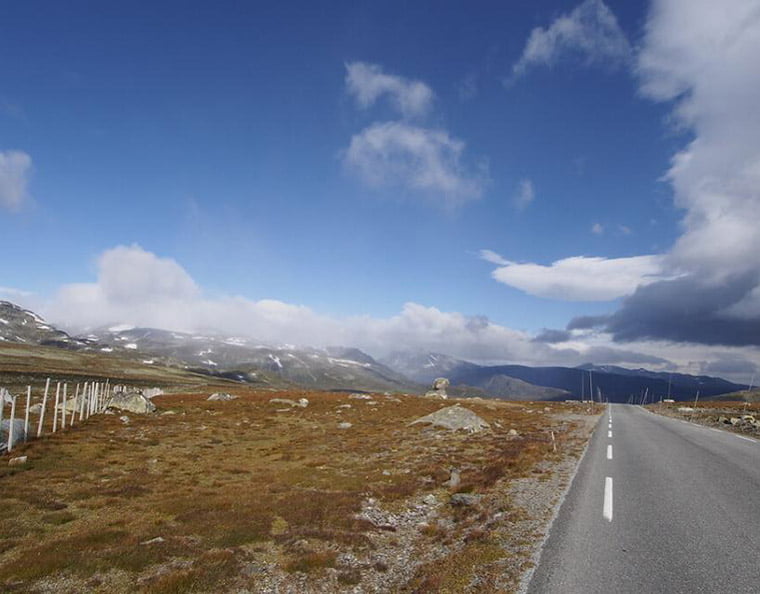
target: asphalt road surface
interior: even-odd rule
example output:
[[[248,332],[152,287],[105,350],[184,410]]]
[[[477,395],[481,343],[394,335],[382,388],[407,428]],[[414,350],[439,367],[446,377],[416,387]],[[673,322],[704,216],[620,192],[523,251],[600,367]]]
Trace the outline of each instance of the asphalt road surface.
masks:
[[[555,520],[528,589],[529,593],[587,594],[648,593],[760,593],[760,442],[746,437],[656,415],[638,406],[611,404],[597,426],[570,489]]]

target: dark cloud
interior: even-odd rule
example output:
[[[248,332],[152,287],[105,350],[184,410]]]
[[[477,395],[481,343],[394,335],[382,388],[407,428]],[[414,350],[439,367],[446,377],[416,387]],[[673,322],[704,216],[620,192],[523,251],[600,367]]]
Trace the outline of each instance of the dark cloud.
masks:
[[[758,372],[758,366],[754,363],[746,359],[726,358],[722,358],[714,361],[706,362],[701,368],[702,373],[706,374],[722,376],[723,375],[731,375],[735,376],[739,375],[752,376]]]
[[[611,315],[604,325],[604,329],[612,334],[614,340],[623,342],[644,339],[667,340],[677,342],[691,342],[710,345],[760,346],[760,318],[741,318],[727,314],[726,310],[748,296],[758,283],[757,274],[747,274],[730,278],[720,284],[707,284],[692,276],[656,283],[640,288],[623,302],[621,309]],[[587,327],[585,319],[575,318],[568,327]]]
[[[568,331],[582,329],[590,329],[602,326],[608,321],[609,316],[605,315],[601,315],[597,316],[579,316],[572,319],[568,324],[566,328]]]
[[[664,366],[672,368],[675,365],[670,361],[660,357],[634,351],[621,350],[609,347],[593,347],[585,353],[587,358],[597,364],[611,364],[645,365]]]
[[[549,329],[545,329],[532,340],[534,342],[551,344],[564,342],[570,339],[571,333],[565,330]]]

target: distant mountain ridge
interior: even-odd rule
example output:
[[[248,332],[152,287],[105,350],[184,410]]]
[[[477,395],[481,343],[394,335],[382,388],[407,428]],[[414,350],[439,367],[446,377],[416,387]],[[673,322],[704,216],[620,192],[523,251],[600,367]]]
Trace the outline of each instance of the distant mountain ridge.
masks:
[[[698,391],[705,398],[744,390],[748,387],[720,378],[588,364],[578,367],[531,367],[520,365],[481,365],[439,353],[399,351],[378,360],[354,347],[334,347],[320,348],[262,344],[250,338],[184,333],[151,328],[138,328],[122,324],[98,329],[82,337],[72,336],[58,329],[33,312],[6,301],[0,301],[0,341],[6,341],[94,352],[107,353],[144,364],[177,367],[257,385],[296,385],[316,389],[420,392],[436,377],[447,377],[453,385],[452,393],[481,394],[490,397],[519,400],[560,400],[570,398],[590,397],[592,383],[594,396],[616,402],[638,402],[645,393],[651,401],[671,396],[675,400],[693,399]]]
[[[742,390],[747,387],[721,378],[626,368],[615,366],[599,366],[588,364],[578,367],[531,367],[520,365],[481,365],[437,353],[406,353],[401,350],[382,360],[387,364],[419,382],[434,376],[445,376],[455,385],[466,385],[476,387],[493,396],[512,399],[545,399],[590,398],[593,384],[594,398],[608,399],[613,402],[638,402],[645,394],[649,400],[671,397],[676,400],[686,400],[694,398],[698,389],[703,398]]]
[[[241,381],[255,381],[260,373],[278,377],[293,383],[319,389],[347,389],[373,391],[419,391],[420,387],[358,349],[350,347],[333,347],[319,348],[284,345],[275,346],[262,344],[258,341],[241,337],[210,336],[169,331],[151,328],[133,328],[122,325],[93,331],[86,337],[106,346],[100,349],[130,350],[166,364],[183,364],[199,371],[204,371]]]

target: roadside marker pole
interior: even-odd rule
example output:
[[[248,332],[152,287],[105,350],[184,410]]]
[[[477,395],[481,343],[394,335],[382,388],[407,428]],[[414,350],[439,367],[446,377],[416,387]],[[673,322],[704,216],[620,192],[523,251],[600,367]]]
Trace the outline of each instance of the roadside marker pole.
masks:
[[[38,438],[42,435],[43,425],[48,394],[50,383],[50,378],[47,378],[43,399],[42,406],[40,413],[40,417],[38,427],[37,436]]]

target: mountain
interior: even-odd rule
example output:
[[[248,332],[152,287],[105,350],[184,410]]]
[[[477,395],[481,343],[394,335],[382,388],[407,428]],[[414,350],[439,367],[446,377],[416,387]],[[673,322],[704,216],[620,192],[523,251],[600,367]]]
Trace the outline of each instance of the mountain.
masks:
[[[559,389],[570,393],[576,398],[582,397],[589,398],[593,384],[594,397],[598,399],[600,391],[603,398],[612,402],[638,402],[645,393],[649,400],[664,398],[669,394],[674,400],[685,400],[694,399],[697,388],[703,398],[744,389],[745,386],[734,384],[723,379],[705,376],[690,376],[681,374],[677,381],[672,381],[669,388],[667,373],[651,372],[644,370],[613,369],[609,367],[592,369],[559,367],[530,367],[517,365],[482,367],[455,375],[449,378],[454,383],[481,386],[494,376],[503,375],[519,379],[535,385]]]
[[[565,399],[571,396],[567,391],[538,385],[504,374],[479,373],[480,371],[489,368],[444,354],[407,351],[397,351],[382,359],[387,366],[420,383],[429,384],[436,378],[445,377],[450,379],[452,386],[449,391],[453,395],[457,394],[457,386],[465,386],[475,388],[485,396],[515,400],[534,400]],[[465,381],[459,381],[463,377],[469,378]]]
[[[358,349],[347,347],[329,347],[323,349],[288,345],[276,346],[261,344],[254,340],[240,337],[211,336],[168,331],[151,328],[137,328],[126,326],[115,326],[94,331],[86,337],[106,346],[100,350],[108,349],[133,351],[158,363],[186,366],[194,370],[243,381],[255,380],[263,373],[309,388],[324,389],[380,391],[420,391],[420,387]]]
[[[424,384],[430,384],[435,379],[441,377],[449,378],[454,375],[477,369],[479,365],[443,354],[414,351],[396,351],[380,360],[383,364],[401,374],[417,382]]]
[[[596,373],[604,373],[656,380],[669,384],[670,388],[665,390],[665,397],[670,393],[686,394],[689,398],[695,396],[698,390],[701,395],[712,394],[721,394],[735,391],[742,388],[742,386],[720,378],[702,375],[698,376],[678,373],[664,372],[655,372],[643,368],[635,369],[629,369],[617,366],[598,366],[588,363],[577,368]]]
[[[88,341],[72,337],[65,332],[56,328],[35,313],[6,301],[0,301],[0,341],[5,341],[31,345],[52,346],[73,349],[90,349],[93,345]]]

